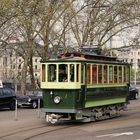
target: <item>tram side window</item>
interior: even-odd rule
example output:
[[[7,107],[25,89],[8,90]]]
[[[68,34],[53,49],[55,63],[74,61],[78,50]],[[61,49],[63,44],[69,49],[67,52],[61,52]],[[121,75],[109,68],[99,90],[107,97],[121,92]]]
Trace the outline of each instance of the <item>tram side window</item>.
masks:
[[[76,73],[77,72],[76,76],[77,74],[76,82],[79,82],[80,77],[79,73],[80,75],[80,68],[78,63],[76,66],[76,71],[77,69]]]
[[[56,81],[56,65],[54,64],[49,64],[48,67],[48,82],[52,82]]]
[[[92,82],[93,84],[97,84],[97,65],[92,65]]]
[[[102,83],[102,65],[98,65],[98,83]]]
[[[59,71],[58,69],[59,75],[59,82],[67,82],[68,80],[68,76],[67,78],[68,74],[68,68],[66,64],[60,64],[59,67]]]
[[[113,83],[113,66],[109,66],[109,83]]]
[[[87,78],[87,84],[90,84],[90,75],[91,71],[90,68],[90,64],[87,64],[87,68],[86,72],[87,70],[86,76],[87,74],[86,78],[87,76],[86,80]]]
[[[119,83],[122,83],[122,66],[119,66]]]
[[[118,81],[118,77],[117,66],[114,66],[114,83],[117,83]]]
[[[108,67],[109,66],[105,65],[103,67],[103,77],[104,83],[107,83],[108,81],[108,77],[107,79],[108,75]]]
[[[85,66],[83,65],[81,65],[81,83],[84,83],[85,81]]]
[[[128,82],[128,78],[129,72],[126,66],[124,68],[124,82]]]
[[[45,78],[46,76],[45,72],[46,74],[46,69],[45,64],[42,64],[42,82],[45,82],[46,80]]]

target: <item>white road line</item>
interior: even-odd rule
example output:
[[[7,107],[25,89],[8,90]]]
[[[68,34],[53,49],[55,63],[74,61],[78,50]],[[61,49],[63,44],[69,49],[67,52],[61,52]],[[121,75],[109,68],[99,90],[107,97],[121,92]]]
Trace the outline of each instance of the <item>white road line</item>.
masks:
[[[114,137],[126,135],[133,135],[135,133],[131,132],[126,132],[122,133],[116,133],[103,135],[95,136],[99,138],[104,137]]]

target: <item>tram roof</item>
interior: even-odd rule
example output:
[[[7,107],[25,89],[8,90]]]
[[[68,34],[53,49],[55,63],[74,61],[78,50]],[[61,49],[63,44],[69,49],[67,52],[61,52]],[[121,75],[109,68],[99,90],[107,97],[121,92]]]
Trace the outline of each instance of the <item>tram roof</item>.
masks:
[[[75,61],[73,60],[78,61],[85,61],[92,60],[90,61],[96,60],[111,61],[115,61],[118,59],[116,57],[112,57],[108,56],[100,55],[91,54],[78,52],[69,52],[61,54],[58,58],[54,59],[45,60],[48,61],[62,61],[60,60],[64,61],[67,60],[65,61],[70,60],[72,60]]]
[[[111,61],[115,61],[118,59],[115,57],[106,56],[102,55],[98,55],[86,53],[76,52],[66,52],[68,53],[64,53],[60,55],[60,59],[62,59],[72,57],[80,57],[78,58],[87,60],[89,59],[90,60],[102,60]]]
[[[122,65],[122,61],[117,60],[117,58],[115,57],[104,56],[102,55],[89,54],[77,52],[72,52],[74,53],[65,53],[60,55],[58,59],[51,59],[44,61],[47,62],[59,62],[57,61],[63,62],[61,61],[68,62],[77,62],[81,61],[85,62],[85,61],[91,62],[95,61],[93,62],[99,62],[103,63],[101,62],[112,63],[118,63],[116,64],[121,63]],[[123,62],[123,64],[127,64],[125,63]]]

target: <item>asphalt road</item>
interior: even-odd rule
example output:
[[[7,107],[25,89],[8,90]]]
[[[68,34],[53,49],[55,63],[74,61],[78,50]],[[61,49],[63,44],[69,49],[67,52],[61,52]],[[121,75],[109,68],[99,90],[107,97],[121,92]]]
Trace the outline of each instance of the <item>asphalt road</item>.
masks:
[[[23,140],[27,139],[36,140],[86,140],[140,140],[140,98],[137,100],[131,100],[130,104],[127,111],[122,113],[120,117],[115,118],[108,120],[101,121],[89,123],[65,123],[54,125],[50,125],[46,124],[45,120],[44,115],[43,113],[40,113],[40,118],[39,118],[37,109],[32,109],[26,108],[18,109],[18,119],[16,122],[14,118],[15,114],[14,111],[10,111],[6,109],[4,110],[0,110],[0,139],[3,140]]]

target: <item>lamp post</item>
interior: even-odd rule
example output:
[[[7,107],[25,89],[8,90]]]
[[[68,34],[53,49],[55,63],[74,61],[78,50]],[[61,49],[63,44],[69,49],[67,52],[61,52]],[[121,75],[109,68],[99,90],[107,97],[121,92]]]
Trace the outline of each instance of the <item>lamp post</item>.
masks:
[[[137,61],[136,57],[134,60],[135,60],[134,65],[134,84],[136,85],[137,84],[136,80],[136,76],[137,70],[136,70],[137,68],[136,64],[137,65],[136,61]]]

